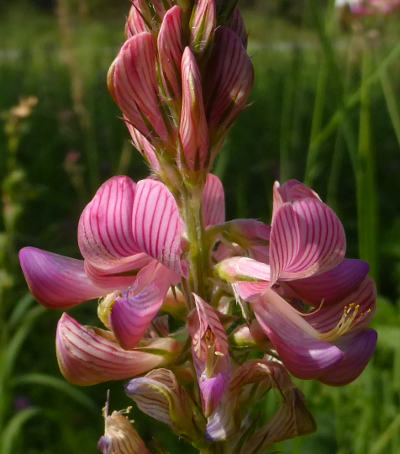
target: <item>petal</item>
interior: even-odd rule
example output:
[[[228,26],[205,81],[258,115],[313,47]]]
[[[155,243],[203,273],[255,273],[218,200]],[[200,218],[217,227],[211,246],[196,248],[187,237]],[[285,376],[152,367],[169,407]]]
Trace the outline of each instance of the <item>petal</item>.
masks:
[[[173,196],[166,187],[160,182],[150,179],[146,179],[138,182],[133,211],[133,230],[136,241],[140,248],[149,255],[159,261],[172,270],[180,274],[186,274],[187,270],[181,260],[182,249],[181,245],[183,229],[183,225],[176,202]]]
[[[338,386],[343,386],[353,381],[360,375],[367,365],[375,349],[377,338],[377,334],[373,329],[352,334],[350,334],[344,337],[337,342],[337,346],[341,349],[344,355],[342,360],[336,365],[319,377],[319,381],[329,385]]]
[[[238,8],[236,8],[233,13],[230,21],[228,26],[232,30],[239,36],[241,40],[244,47],[245,48],[247,48],[248,35],[245,26],[242,14]]]
[[[208,49],[213,42],[215,29],[216,28],[217,14],[215,0],[198,0],[194,6],[190,23],[190,43],[192,48],[197,55],[203,55]]]
[[[246,281],[253,280],[270,281],[270,266],[266,264],[247,257],[232,257],[224,260],[215,266],[215,270],[220,278],[228,282]]]
[[[134,351],[128,351],[119,346],[113,339],[110,332],[89,328],[81,325],[65,312],[58,323],[56,338],[56,349],[59,366],[62,373],[67,380],[74,384],[86,386],[112,380],[121,380],[142,374],[149,370],[166,364],[177,355],[180,349],[180,344],[172,338],[156,339],[153,343]]]
[[[205,186],[203,192],[203,210],[204,224],[206,227],[223,223],[225,220],[225,196],[223,186],[221,180],[216,176],[212,174],[208,174]]]
[[[153,35],[147,31],[134,36],[126,41],[110,68],[107,79],[110,93],[128,121],[146,137],[166,141],[169,135],[160,106],[160,102],[158,94],[158,85],[156,73],[156,48]]]
[[[182,83],[182,104],[181,119],[179,129],[179,134],[183,150],[183,154],[182,159],[183,163],[183,167],[193,171],[201,170],[208,166],[209,162],[209,142],[208,127],[204,108],[202,82],[201,74],[195,58],[189,47],[186,47],[183,54],[181,63]]]
[[[98,449],[104,454],[150,454],[141,438],[130,422],[129,418],[125,416],[120,412],[115,411],[110,415],[105,415],[105,434],[100,439],[98,445]]]
[[[355,290],[362,282],[368,273],[369,267],[368,263],[361,260],[353,259],[345,259],[339,265],[331,270],[319,275],[303,279],[296,280],[286,283],[296,294],[300,298],[313,305],[318,305],[322,303],[329,304],[344,299],[347,295]]]
[[[31,247],[25,247],[19,253],[19,260],[26,280],[31,292],[40,303],[51,309],[66,309],[75,306],[84,301],[100,297],[106,293],[104,289],[97,286],[88,278],[85,272],[83,261],[63,256],[35,248]]]
[[[150,372],[144,377],[133,379],[126,385],[125,389],[128,396],[133,399],[141,411],[157,420],[162,422],[172,427],[175,433],[188,439],[193,441],[199,438],[204,430],[204,421],[198,411],[192,400],[185,390],[178,382],[172,371],[165,369],[157,369]],[[202,432],[198,429],[202,427]]]
[[[273,184],[273,220],[276,213],[283,204],[287,202],[292,202],[296,200],[300,200],[306,198],[313,198],[317,200],[321,201],[317,193],[310,188],[305,185],[297,180],[293,179],[288,181],[282,185],[277,181]]]
[[[131,136],[132,141],[135,147],[146,160],[149,166],[156,171],[160,171],[160,165],[159,165],[155,149],[146,137],[130,124],[129,121],[125,121],[127,127]]]
[[[120,345],[127,349],[132,349],[140,342],[148,326],[160,309],[162,305],[169,287],[173,280],[173,273],[168,269],[155,261],[153,261],[140,271],[132,287],[125,291],[122,295],[118,297],[112,307],[110,316],[109,316],[111,327]]]
[[[138,0],[134,0],[132,3],[125,26],[125,35],[127,39],[128,39],[135,35],[143,32],[150,31],[139,9]]]
[[[269,288],[269,282],[265,281],[266,282],[237,282],[233,284],[234,290],[240,297],[242,299],[249,302],[260,296],[262,294]]]
[[[183,51],[182,24],[182,18],[181,20],[182,11],[179,6],[173,6],[165,15],[160,30],[157,41],[159,59],[161,71],[162,81],[166,92],[169,97],[169,100],[173,102],[177,109],[180,109],[182,93],[181,84],[181,63]]]
[[[310,325],[282,298],[272,290],[268,289],[253,305],[254,312],[260,325],[271,341],[285,365],[294,376],[304,379],[310,379],[317,378],[327,370],[342,360],[343,355],[339,348],[329,343],[318,340],[318,332]]]
[[[121,265],[123,270],[135,268],[136,254],[140,252],[134,240],[132,229],[132,212],[136,189],[136,185],[130,178],[123,176],[117,176],[106,181],[98,190],[92,200],[85,208],[80,218],[78,228],[78,242],[83,257],[94,266],[101,270],[118,272]],[[125,267],[132,260],[132,267]]]
[[[344,258],[346,243],[345,233],[342,224],[330,207],[316,199],[310,198],[305,198],[291,202],[286,202],[277,212],[272,225],[270,240],[271,283],[275,283],[279,279],[286,280],[299,279],[326,272],[341,263]]]

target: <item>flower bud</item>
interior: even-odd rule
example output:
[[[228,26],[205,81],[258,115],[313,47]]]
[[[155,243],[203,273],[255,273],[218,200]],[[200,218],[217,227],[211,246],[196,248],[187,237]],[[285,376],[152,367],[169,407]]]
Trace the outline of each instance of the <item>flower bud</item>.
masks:
[[[191,441],[195,441],[202,437],[205,427],[205,421],[199,413],[195,405],[185,390],[177,381],[175,376],[172,371],[165,369],[157,369],[150,372],[144,377],[137,378],[130,381],[126,386],[126,392],[129,397],[133,399],[138,406],[143,412],[157,420],[169,425],[178,435],[182,436]]]
[[[201,56],[206,53],[213,41],[216,25],[216,7],[215,0],[198,0],[194,8],[190,22],[190,41],[192,49],[197,56]]]
[[[202,81],[200,72],[195,58],[191,50],[187,47],[184,52],[183,56],[181,69],[182,73],[182,108],[179,132],[183,150],[183,156],[181,156],[181,166],[191,171],[196,171],[201,170],[207,167],[209,163],[209,140],[207,123],[204,110]]]

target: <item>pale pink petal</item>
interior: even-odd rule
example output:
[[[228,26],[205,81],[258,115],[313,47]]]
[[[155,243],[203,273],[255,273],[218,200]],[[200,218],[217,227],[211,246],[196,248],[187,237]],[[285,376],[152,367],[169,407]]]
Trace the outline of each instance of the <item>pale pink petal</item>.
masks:
[[[104,289],[94,284],[86,275],[83,261],[63,256],[35,248],[31,247],[25,247],[19,253],[19,260],[27,283],[31,292],[40,303],[51,309],[66,309],[77,305],[82,302],[102,296],[106,293]]]
[[[128,39],[137,34],[150,31],[150,30],[145,21],[139,9],[138,0],[133,0],[125,26],[125,35],[127,39]]]
[[[147,138],[159,139],[166,141],[169,135],[163,114],[160,108],[160,102],[158,94],[158,84],[156,74],[156,49],[153,34],[144,32],[134,36],[126,41],[109,70],[108,77],[108,86],[111,94],[122,111],[126,119]]]
[[[126,349],[132,349],[139,343],[152,319],[156,316],[162,305],[168,289],[172,283],[176,279],[172,271],[154,261],[140,271],[132,287],[122,293],[122,295],[117,297],[116,302],[112,305],[111,313],[109,317],[112,329],[119,343]]]
[[[310,325],[282,298],[271,289],[267,289],[263,295],[252,305],[258,322],[271,341],[285,365],[292,374],[298,378],[307,379],[317,378],[342,360],[343,354],[339,348],[331,344],[318,339],[318,332]]]
[[[285,280],[290,280],[308,277],[326,272],[340,264],[344,258],[346,247],[345,233],[342,224],[330,207],[314,198],[306,198],[284,203],[276,214],[272,226],[270,240],[271,283],[275,283],[278,279]]]
[[[206,227],[223,223],[225,220],[225,196],[223,186],[221,180],[216,176],[209,173],[207,177],[203,192],[203,212],[204,224]]]
[[[205,53],[213,42],[217,19],[216,5],[215,0],[198,0],[194,6],[190,23],[190,44],[195,53],[201,55]]]
[[[286,283],[294,291],[297,296],[312,305],[328,304],[342,300],[350,293],[354,291],[362,282],[368,273],[369,269],[369,265],[365,262],[355,259],[344,259],[338,266],[322,274],[303,279],[294,280]]]
[[[165,185],[158,181],[150,179],[139,181],[137,188],[133,209],[133,230],[135,239],[140,248],[149,255],[159,261],[172,270],[180,274],[184,274],[188,272],[181,260],[182,249],[181,245],[183,229],[183,225],[176,202],[174,198]]]
[[[257,261],[248,257],[232,257],[224,260],[217,265],[216,264],[215,270],[220,278],[232,283],[236,283],[238,281],[247,281],[251,280],[258,281],[258,280],[270,282],[270,266],[262,262]]]
[[[184,51],[181,64],[182,82],[182,104],[181,119],[179,129],[179,134],[183,150],[182,163],[184,168],[194,171],[201,170],[208,166],[209,162],[209,144],[208,127],[204,108],[202,82],[201,74],[194,55],[188,46]]]
[[[240,296],[240,298],[246,301],[251,301],[258,297],[263,293],[269,288],[269,281],[259,282],[248,282],[242,281],[244,282],[236,282],[234,285],[235,292]]]
[[[183,51],[183,41],[182,34],[183,34],[181,17],[182,11],[179,6],[175,6],[168,11],[164,17],[157,40],[159,60],[163,85],[169,100],[178,108],[180,108],[181,96],[181,63]]]
[[[322,201],[321,200],[317,193],[307,186],[297,180],[293,179],[288,181],[282,185],[277,181],[273,184],[273,220],[276,213],[283,204],[287,202],[291,202],[302,199],[307,198],[313,198],[317,200]]]
[[[336,344],[342,351],[344,355],[341,361],[322,375],[318,380],[326,384],[336,386],[343,386],[353,381],[360,375],[367,365],[375,349],[377,338],[377,333],[371,329],[369,330],[347,335],[340,339]]]
[[[129,121],[125,121],[126,125],[128,129],[132,139],[132,141],[135,147],[141,154],[146,160],[150,167],[158,171],[160,170],[160,165],[159,165],[155,149],[143,134],[142,134],[129,123]]]
[[[130,261],[134,262],[130,269],[134,269],[137,253],[141,252],[135,243],[132,231],[132,211],[136,188],[135,184],[130,178],[123,176],[117,176],[108,180],[99,188],[91,202],[86,206],[80,218],[78,228],[78,243],[83,257],[92,265],[102,271],[115,270],[121,265],[125,266]]]
[[[74,384],[87,386],[111,380],[120,380],[133,377],[144,373],[156,367],[160,367],[177,355],[180,349],[180,343],[170,338],[156,340],[151,344],[136,350],[125,350],[114,341],[110,332],[89,328],[82,325],[64,312],[57,326],[56,349],[60,370],[67,380]],[[157,350],[157,355],[151,352]]]

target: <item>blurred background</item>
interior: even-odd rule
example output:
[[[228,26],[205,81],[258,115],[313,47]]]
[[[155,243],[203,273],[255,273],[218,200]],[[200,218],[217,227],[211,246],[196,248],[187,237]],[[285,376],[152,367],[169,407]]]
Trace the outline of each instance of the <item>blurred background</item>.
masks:
[[[273,181],[297,178],[312,186],[340,215],[348,236],[348,256],[368,260],[379,290],[378,309],[372,326],[379,332],[378,349],[367,370],[356,382],[344,388],[333,388],[313,382],[299,382],[318,424],[318,433],[276,446],[271,452],[294,454],[398,454],[400,445],[400,158],[400,13],[360,18],[352,16],[347,9],[335,9],[334,2],[318,0],[240,0],[249,33],[249,53],[255,66],[256,80],[249,109],[243,113],[229,137],[215,169],[226,186],[228,217],[256,217],[269,223],[272,203],[271,192]],[[58,371],[54,348],[55,326],[60,314],[40,308],[28,293],[16,259],[19,248],[30,245],[77,257],[76,228],[80,213],[101,182],[114,174],[129,174],[134,180],[147,176],[147,169],[130,144],[128,134],[106,87],[106,72],[122,43],[124,21],[130,5],[128,0],[0,0],[0,172],[1,188],[0,247],[0,454],[97,453],[96,443],[104,428],[100,411],[110,387],[112,408],[124,408],[127,404],[120,382],[83,389],[67,385]],[[183,441],[177,443],[169,429],[133,410],[140,435],[151,445],[162,444],[170,454],[193,452]],[[94,304],[87,304],[70,311],[82,323],[97,324]]]

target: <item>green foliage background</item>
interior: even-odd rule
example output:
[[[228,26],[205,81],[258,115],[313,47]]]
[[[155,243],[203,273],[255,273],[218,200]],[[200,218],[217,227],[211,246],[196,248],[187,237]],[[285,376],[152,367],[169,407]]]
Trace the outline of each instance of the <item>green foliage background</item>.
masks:
[[[359,454],[398,453],[400,443],[400,311],[398,304],[400,288],[400,171],[399,58],[400,15],[352,25],[332,9],[332,2],[301,1],[242,1],[250,39],[249,48],[257,75],[250,106],[233,129],[215,169],[226,185],[228,217],[256,217],[268,222],[272,206],[271,190],[274,179],[304,178],[336,209],[347,230],[349,256],[370,260],[380,293],[374,325],[379,334],[378,351],[362,377],[346,388],[336,389],[310,382],[298,383],[306,395],[319,427],[316,434],[277,446],[274,451],[295,454]],[[29,296],[16,260],[17,249],[30,245],[77,257],[76,226],[81,211],[102,181],[114,174],[126,173],[136,180],[146,176],[147,169],[129,143],[128,134],[106,89],[106,71],[123,41],[123,24],[129,5],[126,1],[70,0],[70,18],[65,29],[50,2],[0,2],[0,111],[7,112],[24,96],[36,96],[39,102],[18,133],[17,151],[12,152],[5,112],[0,126],[0,175],[3,198],[0,243],[1,330],[0,375],[0,412],[1,454],[96,453],[96,442],[103,430],[100,411],[110,386],[113,409],[127,406],[120,383],[79,390],[64,383],[58,371],[54,349],[54,335],[59,313],[40,310]],[[184,443],[176,442],[168,429],[134,411],[139,431],[147,442],[159,441],[171,453],[192,452]],[[94,305],[88,304],[70,311],[83,323],[96,324]],[[9,221],[11,208],[17,211],[14,222]],[[17,165],[10,165],[11,153],[16,157]]]

